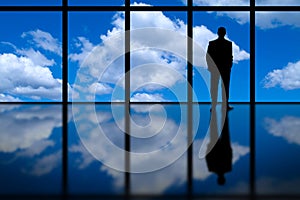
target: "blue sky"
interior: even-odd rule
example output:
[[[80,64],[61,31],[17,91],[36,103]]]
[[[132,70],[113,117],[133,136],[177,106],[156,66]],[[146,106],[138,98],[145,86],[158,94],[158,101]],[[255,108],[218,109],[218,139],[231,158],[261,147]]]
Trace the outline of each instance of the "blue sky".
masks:
[[[0,101],[61,101],[61,46],[62,42],[61,21],[61,12],[34,13],[26,12],[19,13],[13,12],[0,13],[5,28],[2,32],[0,44],[1,48],[0,56],[3,84],[0,88]],[[124,13],[110,12],[69,12],[69,87],[74,101],[124,101],[124,55],[124,41]],[[131,29],[150,28],[167,29],[172,32],[172,37],[162,33],[139,33],[131,38],[135,45],[130,48],[137,48],[131,55],[132,69],[145,64],[155,66],[152,70],[146,68],[134,71],[131,79],[132,91],[132,101],[186,101],[186,58],[182,57],[186,51],[186,29],[187,17],[185,12],[132,12],[131,17]],[[300,71],[298,43],[300,13],[291,12],[287,13],[279,12],[275,13],[256,13],[256,101],[298,101],[300,82],[298,75]],[[203,58],[209,40],[215,39],[217,28],[224,25],[227,29],[227,37],[234,42],[234,64],[232,69],[231,92],[230,101],[237,101],[248,102],[250,98],[249,93],[250,66],[249,61],[249,12],[194,12],[194,42],[203,49],[194,53],[194,90],[198,101],[210,101],[209,92],[205,83],[209,83],[209,76]],[[203,1],[194,1],[196,5],[219,4],[223,1]],[[146,0],[137,5],[162,5],[158,2]],[[178,77],[167,72],[159,67],[168,67],[174,69]],[[164,1],[164,4],[177,5],[184,5],[182,1]],[[152,49],[147,46],[147,41],[153,46],[161,49]],[[232,4],[247,3],[247,1],[233,1]],[[83,82],[83,77],[90,76],[89,82]],[[290,5],[295,5],[296,1],[290,0]],[[171,43],[172,39],[176,41],[175,37],[179,37],[176,43]],[[8,63],[13,63],[15,67],[8,67]],[[279,5],[279,1],[274,1],[274,5]],[[74,5],[80,1],[73,1]],[[96,47],[96,51],[91,51]]]

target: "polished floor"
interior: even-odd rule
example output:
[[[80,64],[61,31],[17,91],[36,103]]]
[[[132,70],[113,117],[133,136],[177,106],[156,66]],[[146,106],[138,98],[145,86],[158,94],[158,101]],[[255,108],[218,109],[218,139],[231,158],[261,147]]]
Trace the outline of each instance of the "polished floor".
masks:
[[[98,199],[131,197],[142,198],[182,199],[186,198],[199,199],[300,199],[300,104],[260,104],[253,107],[247,104],[234,104],[234,109],[228,112],[226,118],[220,107],[210,113],[210,105],[193,105],[192,117],[186,104],[137,104],[130,107],[131,120],[127,120],[123,104],[77,104],[69,105],[68,124],[62,124],[62,106],[54,104],[6,104],[0,106],[0,199],[26,197],[81,198],[85,199],[94,198]],[[129,145],[131,152],[146,155],[150,152],[161,151],[155,156],[133,157],[128,159],[121,151],[116,151],[111,146],[121,150]],[[175,149],[188,146],[188,133],[193,133],[193,142],[189,151],[178,153]],[[128,123],[131,136],[127,142],[124,131]],[[63,138],[63,126],[68,126],[68,136]],[[212,144],[213,130],[218,134],[216,142]],[[137,173],[129,173],[119,172],[126,169],[127,163],[129,169]],[[168,145],[176,137],[175,146]],[[188,119],[192,118],[193,123],[191,128]],[[105,143],[103,136],[112,143]]]

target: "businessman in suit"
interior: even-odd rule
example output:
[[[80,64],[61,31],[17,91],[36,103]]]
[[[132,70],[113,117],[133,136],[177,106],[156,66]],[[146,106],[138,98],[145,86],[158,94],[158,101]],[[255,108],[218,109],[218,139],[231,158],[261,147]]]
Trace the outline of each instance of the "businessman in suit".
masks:
[[[210,70],[211,76],[211,91],[212,109],[214,109],[217,103],[218,87],[219,81],[221,76],[222,84],[222,101],[224,106],[226,105],[228,110],[234,109],[228,103],[229,95],[229,91],[230,77],[233,59],[232,52],[232,42],[225,39],[226,31],[225,27],[218,27],[218,38],[215,40],[209,42],[209,44],[206,56],[206,60],[208,67],[209,72]]]

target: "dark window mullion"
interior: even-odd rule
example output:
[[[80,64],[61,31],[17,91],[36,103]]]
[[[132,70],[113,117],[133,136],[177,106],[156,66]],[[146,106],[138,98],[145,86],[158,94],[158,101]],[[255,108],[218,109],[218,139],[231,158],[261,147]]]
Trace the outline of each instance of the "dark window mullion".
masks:
[[[62,110],[62,163],[62,195],[67,197],[68,193],[68,8],[68,0],[63,0],[62,11],[62,41],[63,39],[62,46],[62,61],[63,65],[62,72],[62,105],[63,103]]]
[[[188,103],[187,123],[187,133],[188,139],[187,143],[188,147],[187,164],[187,169],[188,195],[192,197],[193,185],[193,132],[193,9],[192,11],[193,5],[193,0],[188,0],[188,5],[187,34],[188,35],[187,40],[187,91],[188,95],[187,99]]]
[[[255,0],[250,0],[250,8],[251,6],[250,15],[250,175],[250,193],[253,198],[256,194],[255,187],[255,133],[256,135],[255,128],[255,80],[255,28]]]
[[[125,0],[125,53],[125,117],[125,164],[124,162],[125,168],[125,195],[129,198],[130,192],[130,148],[130,96],[130,0]]]

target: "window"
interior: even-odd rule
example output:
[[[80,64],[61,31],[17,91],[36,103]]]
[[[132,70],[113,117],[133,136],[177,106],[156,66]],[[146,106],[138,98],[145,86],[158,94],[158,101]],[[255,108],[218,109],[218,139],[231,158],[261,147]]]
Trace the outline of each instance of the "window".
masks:
[[[249,44],[250,40],[249,33],[249,12],[223,12],[219,11],[211,13],[201,11],[193,12],[193,39],[200,48],[194,47],[193,58],[194,56],[194,87],[195,95],[200,102],[210,102],[210,74],[207,69],[205,55],[209,41],[217,38],[217,34],[216,34],[218,27],[222,25],[227,27],[227,38],[233,42],[233,65],[231,73],[231,85],[230,102],[250,102],[250,53]],[[220,102],[221,100],[220,96],[219,94]]]
[[[298,102],[300,93],[299,88],[299,80],[298,76],[299,62],[299,51],[296,47],[300,41],[297,37],[300,31],[298,21],[292,19],[297,19],[300,13],[298,12],[256,12],[256,44],[257,48],[256,55],[256,89],[257,101],[268,102]],[[276,47],[273,46],[275,42]]]
[[[20,101],[47,102],[53,102],[62,101],[62,41],[62,29],[61,12],[2,12],[0,15],[1,20],[3,23],[3,29],[1,39],[1,83],[1,101],[16,102]],[[50,18],[53,20],[48,20]]]
[[[124,89],[119,85],[124,85],[124,80],[121,79],[124,75],[124,12],[91,12],[81,11],[79,12],[69,12],[69,70],[70,97],[69,101],[78,102],[92,102],[97,101],[101,102],[120,101],[124,101]]]
[[[299,103],[299,61],[299,2],[294,0],[284,2],[267,0],[233,0],[228,3],[221,0],[136,0],[103,0],[21,1],[13,0],[9,2],[0,1],[0,18],[2,22],[0,62],[0,116],[1,120],[0,147],[0,161],[1,184],[0,195],[77,195],[121,196],[144,195],[220,196],[225,195],[242,196],[275,194],[260,187],[261,182],[256,182],[255,177],[263,182],[263,172],[255,168],[263,169],[265,162],[255,163],[257,159],[263,160],[264,154],[256,155],[271,136],[280,136],[289,142],[290,137],[269,129],[270,124],[282,123],[275,112],[267,116],[267,110],[284,109],[274,103]],[[210,109],[210,74],[207,69],[205,57],[209,41],[216,38],[219,25],[227,28],[227,38],[233,42],[233,61],[230,102],[235,105],[235,110],[227,115],[226,121],[232,144],[235,172],[227,177],[233,181],[223,188],[215,187],[213,174],[206,169],[203,155],[208,145],[211,114]],[[223,126],[224,119],[222,115],[215,120]],[[297,119],[292,117],[291,122],[297,127]],[[288,112],[295,115],[293,108],[288,107]],[[276,179],[276,173],[270,172],[270,177]],[[272,104],[266,109],[262,103]],[[16,182],[19,186],[18,190],[13,190]],[[257,136],[261,131],[270,133]],[[286,143],[280,143],[282,147],[287,148]],[[150,189],[154,184],[160,187]],[[266,127],[261,127],[261,120]],[[47,187],[49,183],[55,187]],[[217,112],[222,113],[218,106]],[[222,129],[217,125],[216,130]]]

